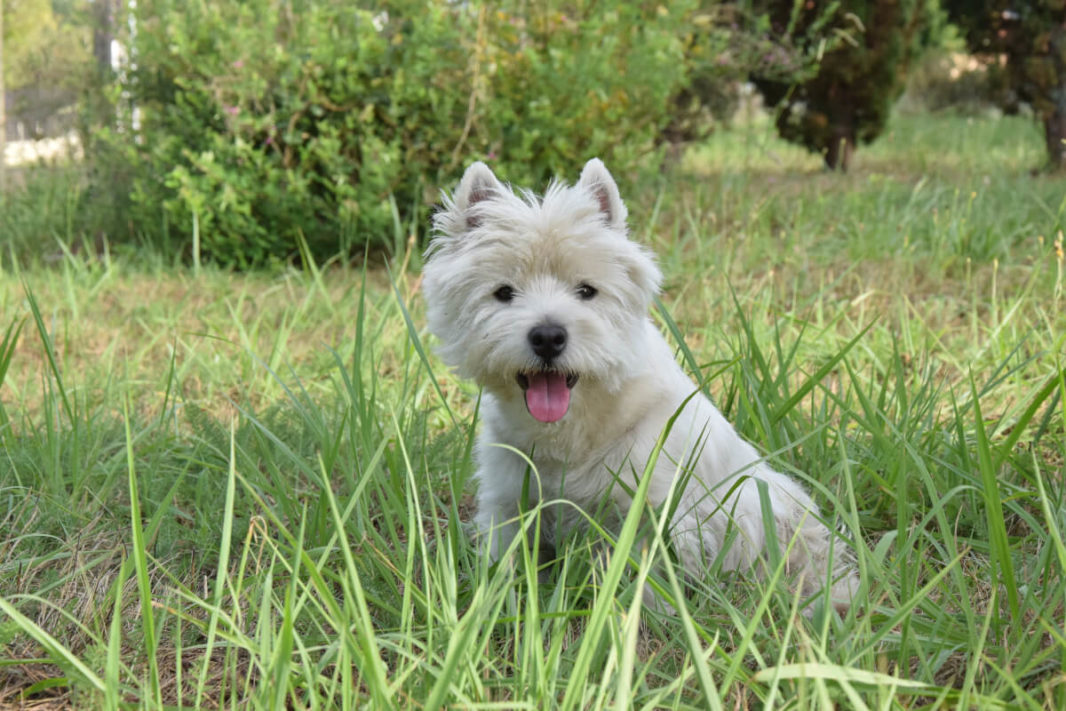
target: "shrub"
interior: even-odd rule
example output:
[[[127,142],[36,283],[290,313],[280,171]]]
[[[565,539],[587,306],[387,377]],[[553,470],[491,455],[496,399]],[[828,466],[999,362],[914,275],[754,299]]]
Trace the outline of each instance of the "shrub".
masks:
[[[682,33],[686,82],[672,98],[672,115],[661,138],[675,148],[707,137],[716,126],[727,123],[738,106],[742,87],[751,72],[773,48],[773,41],[748,10],[745,3],[704,2],[692,16],[691,21]],[[794,66],[801,67],[805,62],[797,61]],[[793,71],[788,76],[794,79],[797,73]]]
[[[809,0],[801,4],[792,0],[769,0],[759,3],[769,12],[772,33],[784,48],[795,47],[805,54],[815,51],[822,55],[816,72],[798,84],[757,74],[756,82],[769,104],[780,106],[776,125],[781,136],[824,156],[827,168],[847,170],[850,157],[857,144],[873,141],[883,129],[895,99],[902,93],[907,65],[928,41],[929,30],[937,26],[939,14],[937,0]]]
[[[535,8],[504,2],[456,3],[442,0],[352,4],[343,0],[183,2],[179,0],[142,0],[138,3],[134,63],[122,90],[140,115],[141,127],[101,132],[94,152],[108,180],[126,185],[130,220],[148,230],[177,233],[188,250],[195,226],[206,256],[239,268],[293,257],[303,239],[316,259],[402,240],[424,222],[427,207],[473,158],[490,160],[501,175],[514,182],[536,184],[597,154],[623,175],[645,161],[669,116],[670,100],[684,80],[680,34],[691,6],[611,2],[580,6],[553,3]]]

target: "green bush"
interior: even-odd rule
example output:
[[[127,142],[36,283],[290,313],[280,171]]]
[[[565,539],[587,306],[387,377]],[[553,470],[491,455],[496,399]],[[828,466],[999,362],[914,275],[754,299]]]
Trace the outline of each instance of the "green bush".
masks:
[[[571,173],[587,158],[598,155],[624,175],[646,161],[670,115],[670,99],[684,83],[682,35],[690,4],[623,3],[525,5],[505,2],[457,3],[442,0],[352,4],[343,0],[185,2],[181,0],[143,0],[138,2],[134,62],[120,101],[139,108],[141,128],[103,131],[93,141],[100,177],[130,197],[122,212],[147,236],[175,234],[188,251],[197,231],[203,255],[223,264],[244,267],[293,258],[302,239],[316,258],[361,251],[365,245],[397,247],[422,224],[441,187],[452,187],[464,166],[474,159],[488,160],[502,177],[519,184],[538,184],[556,173]]]
[[[937,0],[810,0],[801,3],[794,0],[755,0],[755,4],[769,13],[772,34],[777,37],[782,48],[797,47],[805,54],[815,50],[820,57],[816,72],[799,84],[757,72],[755,81],[769,104],[780,107],[776,126],[781,137],[822,155],[828,168],[846,170],[852,153],[858,144],[871,142],[882,132],[894,103],[903,90],[907,66],[940,30],[941,16]]]
[[[62,244],[75,249],[80,248],[79,237],[86,237],[72,228],[88,208],[81,174],[76,167],[44,165],[30,169],[9,172],[7,189],[0,191],[0,272],[15,268],[16,264],[31,261],[34,257],[48,259],[62,253]]]

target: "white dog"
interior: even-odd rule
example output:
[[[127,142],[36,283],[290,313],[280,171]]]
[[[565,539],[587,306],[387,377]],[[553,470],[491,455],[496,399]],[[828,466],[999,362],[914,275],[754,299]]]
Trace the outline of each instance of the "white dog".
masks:
[[[588,161],[576,186],[553,182],[542,199],[525,190],[518,196],[479,161],[468,168],[455,194],[434,217],[435,238],[428,250],[423,282],[430,330],[441,340],[440,355],[451,366],[483,387],[482,427],[477,446],[478,528],[491,539],[491,554],[498,558],[518,532],[517,518],[528,466],[524,458],[501,443],[531,456],[535,480],[527,488],[529,501],[563,498],[592,513],[608,496],[622,513],[629,509],[630,494],[669,418],[685,404],[666,441],[647,494],[653,506],[664,504],[676,479],[683,476],[669,530],[676,554],[687,572],[696,576],[720,555],[723,570],[741,569],[765,558],[767,539],[758,483],[764,482],[782,552],[788,549],[787,568],[808,594],[831,584],[830,598],[840,608],[848,606],[858,581],[846,560],[844,547],[819,520],[817,508],[800,484],[769,467],[702,394],[684,373],[648,312],[662,278],[650,253],[627,238],[626,211],[615,182],[599,159]],[[571,506],[555,506],[544,510],[547,544],[580,520]]]

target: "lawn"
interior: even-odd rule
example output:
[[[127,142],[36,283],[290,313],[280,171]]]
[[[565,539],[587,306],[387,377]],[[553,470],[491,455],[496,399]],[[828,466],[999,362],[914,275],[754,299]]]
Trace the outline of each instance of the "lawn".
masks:
[[[331,264],[244,274],[180,265],[170,256],[97,244],[94,249],[64,250],[56,239],[77,215],[35,216],[24,205],[0,274],[0,707],[507,708],[1066,708],[1066,264],[1066,179],[1031,173],[1044,150],[1036,125],[1022,119],[897,116],[881,141],[856,155],[856,168],[847,176],[821,173],[818,160],[776,140],[758,123],[717,134],[657,178],[622,184],[635,238],[657,251],[666,279],[657,319],[727,417],[780,468],[802,479],[853,548],[862,579],[861,599],[842,617],[794,594],[778,575],[713,574],[695,580],[677,576],[660,546],[639,549],[626,528],[605,571],[592,563],[601,531],[574,537],[561,558],[538,573],[529,549],[514,550],[514,565],[490,565],[470,543],[472,441],[479,392],[441,367],[424,328],[417,249],[361,266]],[[640,589],[647,574],[674,599],[676,614],[641,609]]]

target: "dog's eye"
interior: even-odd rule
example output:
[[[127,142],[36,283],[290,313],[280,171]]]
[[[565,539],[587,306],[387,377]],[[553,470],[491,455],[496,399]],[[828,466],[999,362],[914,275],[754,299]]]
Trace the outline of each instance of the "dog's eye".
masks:
[[[577,295],[583,300],[589,300],[596,296],[598,292],[596,288],[586,283],[582,283],[577,288]]]
[[[512,301],[515,295],[514,289],[510,286],[504,285],[498,288],[492,295],[499,301],[505,303]]]

